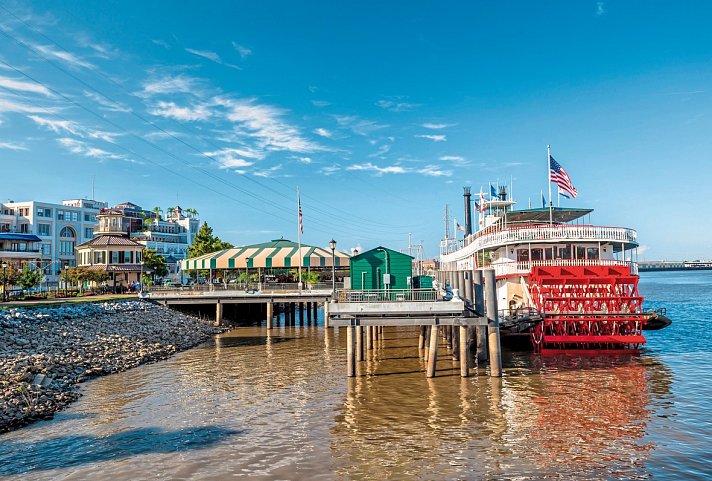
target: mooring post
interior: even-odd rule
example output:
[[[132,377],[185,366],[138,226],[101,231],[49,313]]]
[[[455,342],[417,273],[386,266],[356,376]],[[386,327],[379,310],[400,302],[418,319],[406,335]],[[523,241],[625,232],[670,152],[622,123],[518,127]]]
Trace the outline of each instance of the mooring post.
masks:
[[[459,326],[459,350],[460,372],[461,377],[469,377],[469,354],[468,330],[467,326]]]
[[[312,314],[311,303],[309,302],[306,303],[306,308],[307,324],[311,324],[312,316]]]
[[[218,301],[216,304],[216,310],[215,321],[214,325],[217,326],[222,326],[223,322],[223,305]]]
[[[298,303],[299,315],[299,320],[300,326],[304,324],[305,317],[304,308],[304,302],[300,302]]]
[[[373,326],[366,326],[365,329],[365,333],[366,351],[369,351],[373,349],[373,343],[372,334]]]
[[[460,332],[458,326],[452,326],[450,327],[452,334],[452,351],[453,361],[459,361],[460,357],[460,350],[459,346],[460,340]]]
[[[356,343],[356,361],[363,361],[364,359],[363,330],[363,326],[359,325],[355,327]]]
[[[497,303],[496,284],[496,278],[494,269],[486,269],[485,274],[486,306],[488,325],[488,342],[490,362],[490,376],[497,377],[502,377],[502,368],[499,327]]]
[[[266,303],[266,327],[268,330],[272,329],[273,315],[273,304],[271,301]]]
[[[480,315],[485,316],[484,299],[483,275],[481,270],[475,270],[473,273],[473,287],[475,311]],[[477,347],[476,351],[478,364],[487,360],[488,356],[487,343],[487,326],[478,325],[476,328],[476,337]]]
[[[421,350],[425,348],[426,328],[426,326],[419,326],[419,335],[418,346],[419,350]]]
[[[318,323],[318,302],[312,302],[313,317],[315,325],[319,324]]]
[[[428,358],[427,371],[426,376],[430,378],[434,377],[436,372],[437,352],[439,341],[439,335],[440,327],[437,325],[433,325],[430,329],[430,343],[428,353]]]
[[[351,325],[347,327],[347,337],[346,341],[347,345],[347,377],[355,377],[356,373],[355,346],[354,347],[355,327]]]
[[[423,326],[425,329],[425,341],[424,346],[423,359],[427,362],[429,357],[430,339],[432,332],[430,328],[430,326]]]

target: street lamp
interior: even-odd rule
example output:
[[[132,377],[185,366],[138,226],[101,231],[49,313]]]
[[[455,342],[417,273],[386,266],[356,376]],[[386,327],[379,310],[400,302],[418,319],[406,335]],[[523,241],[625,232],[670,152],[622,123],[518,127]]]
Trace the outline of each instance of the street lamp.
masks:
[[[385,266],[386,274],[388,277],[389,281],[388,285],[384,283],[384,287],[386,291],[389,290],[390,286],[390,281],[389,262],[389,258],[388,251],[384,248],[378,248],[375,250],[384,252],[385,260]]]
[[[332,237],[332,239],[329,243],[330,249],[331,247],[332,257],[332,300],[334,300],[336,294],[335,289],[335,256],[336,242]]]
[[[3,272],[3,293],[2,300],[4,303],[7,299],[6,294],[6,281],[7,277],[6,274],[6,270],[8,266],[7,262],[3,261],[1,264]]]
[[[67,276],[66,271],[68,270],[69,264],[66,260],[64,263],[64,276],[63,274],[64,280],[64,292],[65,298],[67,295]]]

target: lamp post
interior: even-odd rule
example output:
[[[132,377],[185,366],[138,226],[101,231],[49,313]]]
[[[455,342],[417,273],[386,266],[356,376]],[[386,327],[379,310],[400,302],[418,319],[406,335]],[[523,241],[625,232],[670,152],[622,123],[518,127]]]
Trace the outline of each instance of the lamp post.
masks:
[[[3,289],[2,302],[4,302],[7,300],[6,291],[6,281],[7,277],[6,274],[6,270],[8,266],[7,262],[3,261],[1,264],[3,272]]]
[[[64,276],[63,274],[64,280],[64,292],[65,298],[67,295],[67,275],[66,273],[68,269],[69,265],[70,264],[66,261],[65,261],[63,266],[64,268],[64,272],[63,270]]]
[[[332,237],[332,239],[329,243],[330,249],[331,247],[332,257],[332,300],[334,300],[336,294],[335,289],[335,256],[336,242]]]
[[[384,252],[385,260],[385,266],[386,274],[389,278],[389,282],[386,286],[384,282],[384,286],[385,290],[389,290],[390,286],[390,282],[389,261],[389,257],[388,252],[386,249],[382,248],[378,248],[377,251],[381,251]]]

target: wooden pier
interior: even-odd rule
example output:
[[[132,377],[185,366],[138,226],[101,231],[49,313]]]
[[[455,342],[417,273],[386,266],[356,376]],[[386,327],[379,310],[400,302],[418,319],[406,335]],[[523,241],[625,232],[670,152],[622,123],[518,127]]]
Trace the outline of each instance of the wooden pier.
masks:
[[[330,326],[347,328],[347,376],[356,377],[358,362],[365,359],[363,345],[368,351],[385,327],[417,327],[419,331],[418,346],[422,356],[427,362],[427,377],[435,377],[440,337],[444,337],[456,360],[460,362],[460,375],[467,378],[476,361],[490,359],[490,375],[500,377],[502,373],[494,271],[485,271],[486,289],[483,288],[482,271],[475,271],[478,275],[467,275],[463,272],[449,274],[456,277],[460,289],[454,290],[455,296],[450,300],[439,300],[437,291],[430,289],[397,290],[339,291],[337,297],[328,304],[329,310],[328,315]],[[476,358],[472,360],[471,345],[477,345]],[[489,353],[484,352],[487,344]]]

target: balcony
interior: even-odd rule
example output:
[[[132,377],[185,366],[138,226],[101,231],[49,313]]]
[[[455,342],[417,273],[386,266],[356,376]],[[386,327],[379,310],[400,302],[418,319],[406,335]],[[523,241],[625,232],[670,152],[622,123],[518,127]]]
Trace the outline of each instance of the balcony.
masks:
[[[540,266],[551,267],[554,266],[570,267],[579,266],[626,266],[630,268],[632,274],[638,274],[638,266],[636,262],[626,261],[614,259],[552,259],[548,260],[524,261],[494,263],[483,267],[494,269],[496,277],[504,277],[528,274],[534,266]]]
[[[581,225],[561,225],[544,225],[533,227],[517,227],[494,231],[479,233],[460,241],[450,240],[441,242],[441,261],[446,262],[453,262],[471,256],[476,252],[485,249],[491,249],[511,244],[559,242],[617,242],[637,245],[637,231],[627,228]]]
[[[107,234],[127,234],[127,226],[115,226],[107,225],[103,226],[99,225],[93,226],[93,231],[94,235]]]

